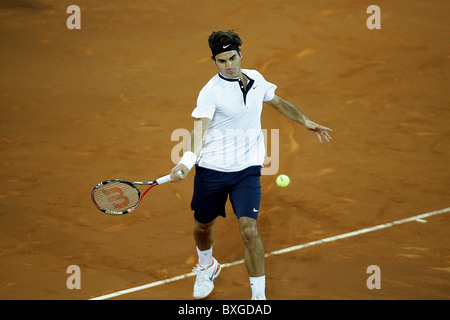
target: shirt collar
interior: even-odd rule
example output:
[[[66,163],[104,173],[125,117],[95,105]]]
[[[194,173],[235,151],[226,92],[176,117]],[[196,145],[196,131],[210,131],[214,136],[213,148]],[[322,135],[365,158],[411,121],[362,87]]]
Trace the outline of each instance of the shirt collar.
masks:
[[[243,95],[244,104],[246,104],[247,93],[250,91],[247,89],[251,89],[253,87],[254,81],[254,80],[249,77],[243,72],[241,71],[243,75],[244,75],[247,77],[248,81],[246,88],[245,88],[242,80],[240,77],[236,78],[227,78],[223,76],[220,72],[218,74],[220,78],[226,81],[233,82],[238,82],[238,84]]]
[[[235,81],[242,81],[242,79],[238,77],[236,78],[228,78],[224,76],[219,72],[218,74],[220,78],[226,81],[234,82]],[[248,75],[241,71],[243,75],[244,75],[248,78],[249,82],[254,80],[252,79],[248,76]]]

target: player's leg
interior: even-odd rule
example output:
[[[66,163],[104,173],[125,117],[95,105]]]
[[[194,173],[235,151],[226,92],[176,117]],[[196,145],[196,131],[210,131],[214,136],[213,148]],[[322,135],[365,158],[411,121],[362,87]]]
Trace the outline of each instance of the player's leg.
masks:
[[[215,233],[214,232],[214,227],[215,219],[208,223],[201,223],[195,220],[194,227],[194,237],[196,245],[198,250],[199,256],[199,264],[209,266],[212,261],[212,247],[214,240]],[[202,256],[201,252],[205,252]]]
[[[214,225],[216,217],[220,215],[225,216],[225,204],[227,200],[227,193],[215,171],[203,168],[197,166],[194,182],[194,191],[191,203],[191,209],[194,210],[194,216],[195,220],[194,225],[194,237],[198,251],[203,251],[211,249],[214,239]]]
[[[203,299],[210,295],[214,288],[214,280],[219,274],[221,270],[221,266],[212,254],[212,246],[214,239],[214,220],[208,223],[201,223],[195,220],[194,229],[194,236],[197,247],[198,259],[198,264],[194,269],[197,273],[196,280],[194,284],[193,295],[195,299]]]
[[[234,184],[230,193],[230,199],[235,213],[238,218],[240,231],[244,246],[244,260],[250,279],[252,291],[252,299],[265,299],[265,255],[262,242],[258,232],[257,221],[260,206],[261,196],[260,176],[261,168],[256,166],[242,170],[236,180],[237,182]]]
[[[217,179],[217,173],[212,170],[197,167],[194,182],[194,192],[191,207],[194,211],[194,237],[197,247],[198,258],[198,263],[195,268],[197,275],[194,287],[194,299],[204,299],[213,291],[214,287],[213,281],[219,274],[221,270],[221,266],[213,256],[212,251],[212,247],[214,240],[214,225],[216,217],[219,215],[225,216],[225,205],[227,197],[226,190],[223,189],[220,179]]]
[[[239,220],[239,225],[241,234],[244,244],[244,260],[249,276],[251,287],[253,300],[265,300],[265,255],[262,241],[258,232],[256,220],[249,217],[241,217]]]
[[[248,273],[250,277],[259,277],[264,276],[265,272],[265,255],[262,241],[259,235],[257,227],[257,220],[252,218],[244,216],[238,219],[241,236],[243,240],[244,246],[244,257],[245,263]]]

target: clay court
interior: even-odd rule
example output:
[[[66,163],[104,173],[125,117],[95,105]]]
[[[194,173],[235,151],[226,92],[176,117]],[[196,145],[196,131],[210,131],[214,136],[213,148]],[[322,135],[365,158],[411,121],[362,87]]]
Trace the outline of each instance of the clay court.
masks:
[[[181,183],[161,185],[150,192],[135,212],[121,216],[109,216],[96,209],[90,201],[91,189],[100,181],[115,178],[140,181],[152,180],[169,173],[173,165],[171,153],[180,141],[171,141],[172,133],[178,129],[192,130],[194,122],[190,116],[200,90],[215,73],[206,39],[212,30],[232,28],[244,39],[242,68],[258,69],[267,80],[278,85],[277,94],[297,105],[310,119],[333,129],[332,143],[319,144],[315,136],[265,105],[261,122],[267,131],[279,130],[279,141],[267,141],[279,145],[278,174],[262,176],[262,200],[258,227],[267,253],[313,242],[317,244],[266,258],[267,299],[278,300],[329,299],[450,299],[450,215],[447,211],[353,236],[322,243],[317,241],[450,207],[450,173],[449,25],[450,5],[449,1],[366,1],[230,0],[223,3],[203,0],[187,1],[96,1],[6,0],[0,2],[0,126],[0,216],[0,299],[90,299],[162,280],[157,286],[111,297],[115,299],[192,299],[193,276],[170,282],[163,281],[190,273],[197,260],[192,231],[193,219],[190,207],[194,174]],[[227,218],[217,221],[214,255],[223,265],[243,259],[243,243],[230,205]],[[226,266],[216,281],[211,300],[251,298],[248,277],[244,264]],[[73,3],[81,8],[81,30],[68,30],[66,8]],[[381,29],[368,30],[366,7],[374,4],[381,8]],[[81,267],[81,289],[68,290],[66,283],[70,264]],[[367,267],[377,265],[381,272],[381,290],[367,288]],[[292,179],[288,188],[276,187],[275,177],[283,172]]]

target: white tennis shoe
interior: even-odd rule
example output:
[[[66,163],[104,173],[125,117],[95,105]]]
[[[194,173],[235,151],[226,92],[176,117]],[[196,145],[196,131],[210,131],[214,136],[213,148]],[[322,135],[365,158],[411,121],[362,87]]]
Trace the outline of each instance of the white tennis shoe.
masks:
[[[194,267],[193,271],[197,272],[196,280],[194,286],[193,293],[194,299],[203,299],[207,297],[214,289],[214,285],[213,281],[219,274],[221,270],[221,266],[215,258],[213,258],[213,262],[210,266],[206,268],[198,264]]]

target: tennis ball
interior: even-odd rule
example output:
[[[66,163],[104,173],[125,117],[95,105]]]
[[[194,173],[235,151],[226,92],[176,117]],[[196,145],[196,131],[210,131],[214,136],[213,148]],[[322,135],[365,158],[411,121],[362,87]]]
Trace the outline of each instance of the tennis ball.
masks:
[[[279,187],[286,187],[288,186],[290,182],[290,178],[286,175],[282,174],[276,178],[276,182]]]

